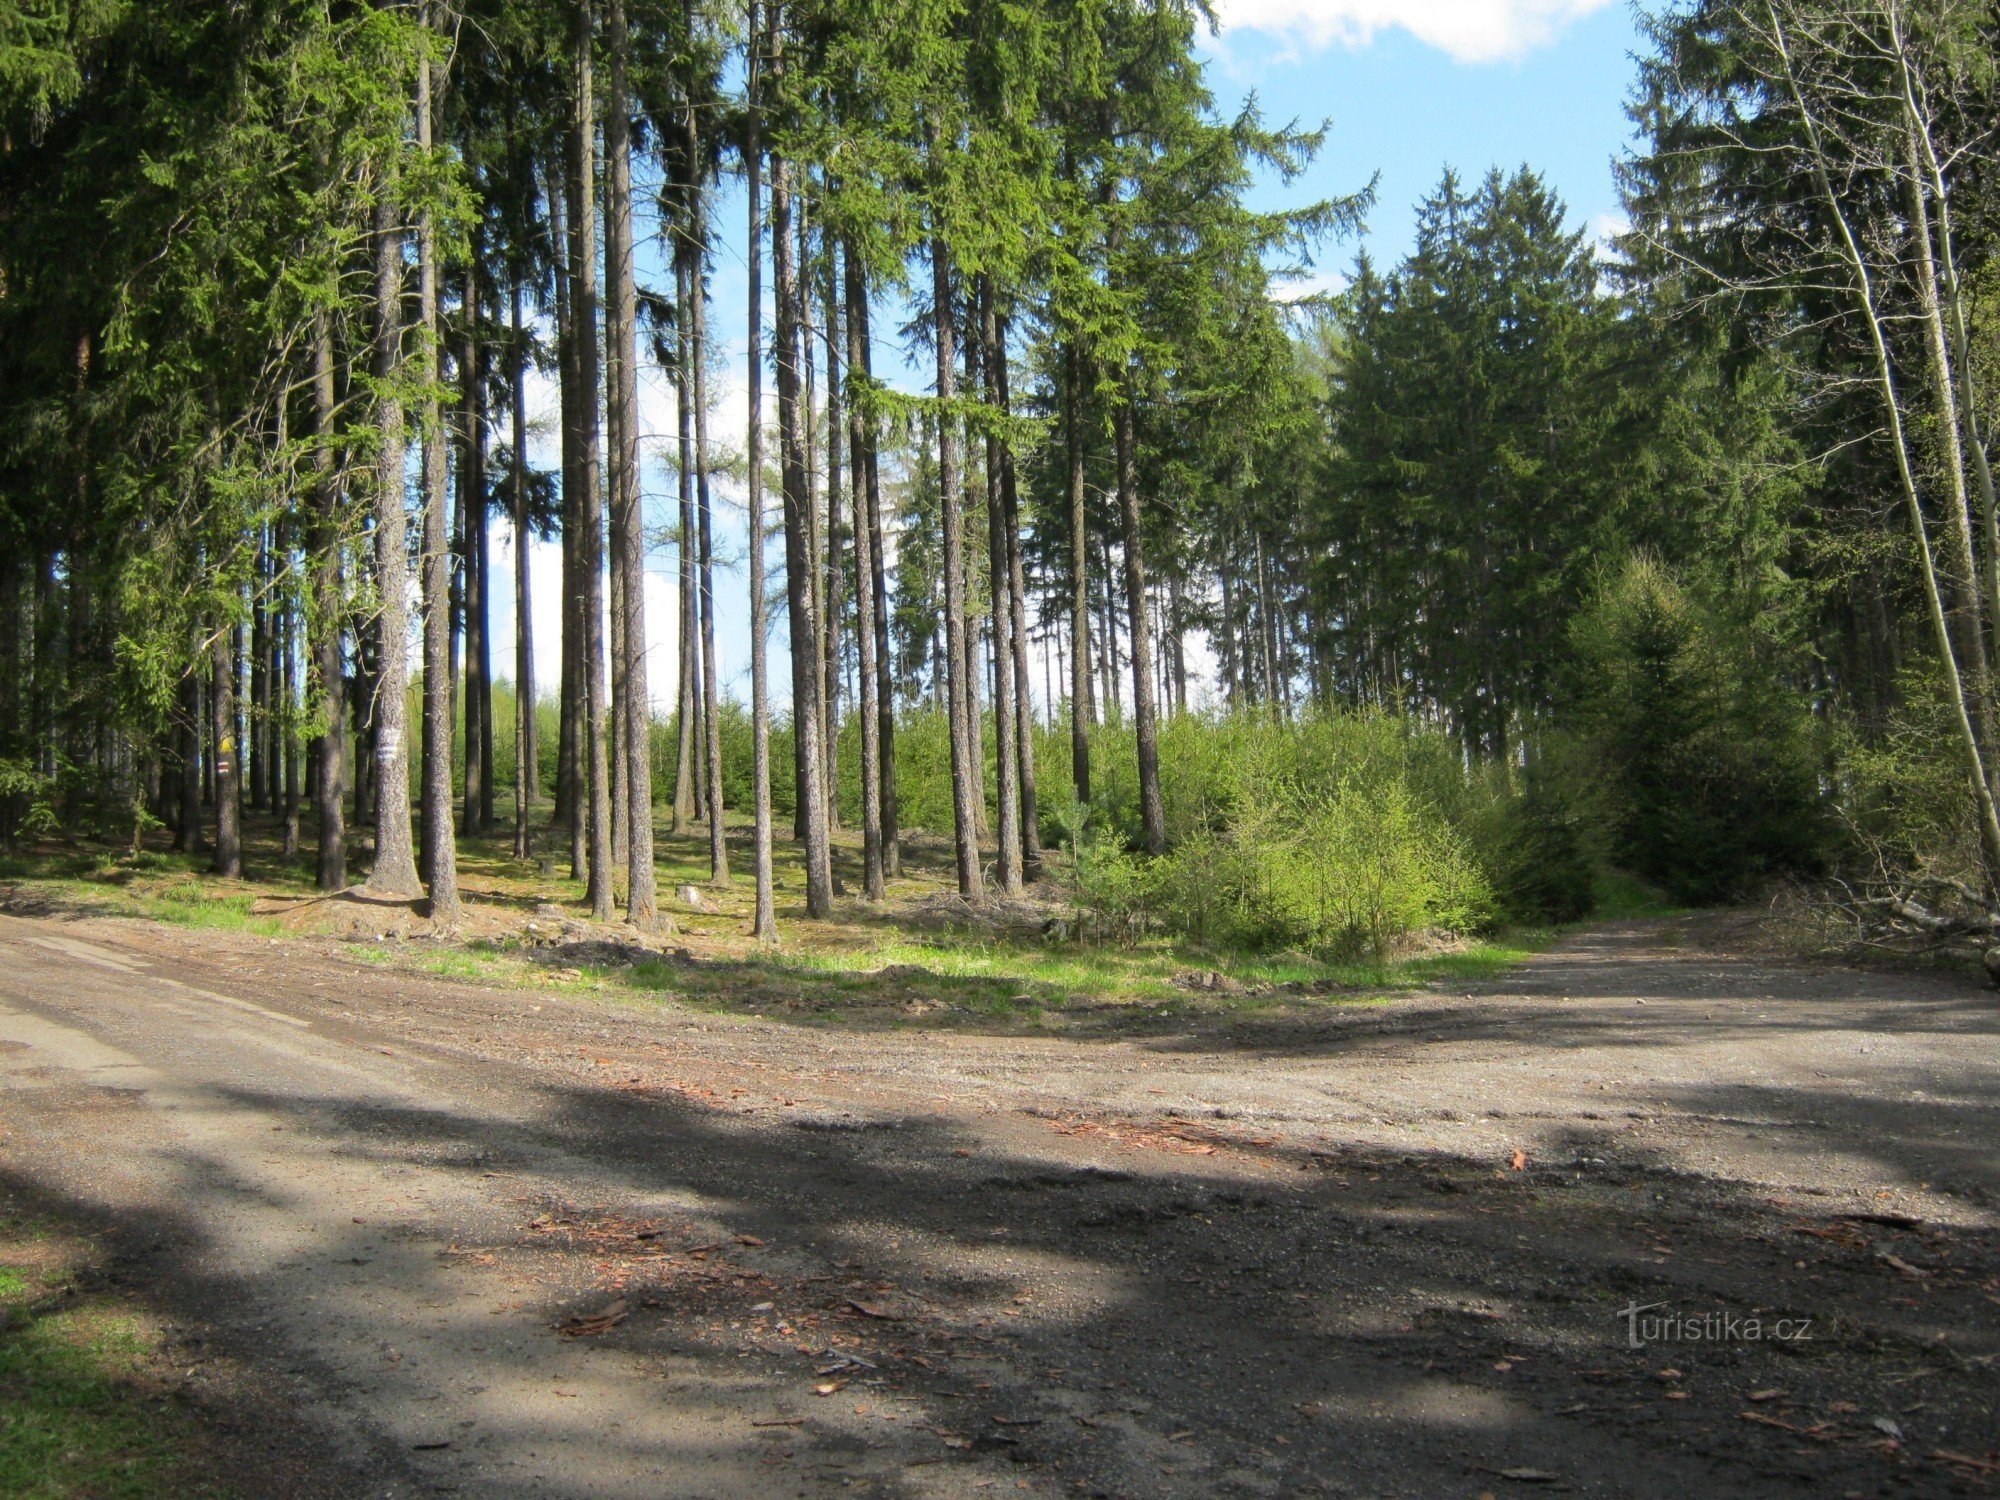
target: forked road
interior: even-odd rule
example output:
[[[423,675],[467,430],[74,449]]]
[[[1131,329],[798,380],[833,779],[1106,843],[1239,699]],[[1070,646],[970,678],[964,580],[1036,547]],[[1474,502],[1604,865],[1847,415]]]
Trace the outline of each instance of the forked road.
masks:
[[[0,1172],[11,1197],[104,1231],[118,1278],[172,1320],[195,1398],[292,1455],[286,1489],[345,1495],[1471,1495],[1542,1491],[1647,1496],[1981,1493],[2000,1475],[2000,1007],[1970,985],[1796,966],[1703,951],[1654,926],[1601,929],[1477,994],[1435,994],[1257,1029],[1084,1041],[899,1030],[855,1033],[415,977],[345,960],[336,946],[112,922],[0,916]]]

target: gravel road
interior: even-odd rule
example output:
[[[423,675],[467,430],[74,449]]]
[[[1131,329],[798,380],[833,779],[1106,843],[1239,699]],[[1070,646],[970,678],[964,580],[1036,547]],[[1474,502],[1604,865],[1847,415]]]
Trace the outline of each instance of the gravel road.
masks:
[[[114,1249],[107,1275],[171,1322],[178,1376],[209,1419],[261,1446],[270,1494],[497,1496],[1452,1495],[1947,1495],[2000,1488],[2000,1005],[1968,983],[1792,964],[1709,947],[1675,923],[1597,928],[1479,990],[1325,1007],[1300,1020],[1091,1040],[789,1025],[634,999],[458,983],[352,961],[342,944],[51,916],[0,916],[0,1192],[94,1230]]]

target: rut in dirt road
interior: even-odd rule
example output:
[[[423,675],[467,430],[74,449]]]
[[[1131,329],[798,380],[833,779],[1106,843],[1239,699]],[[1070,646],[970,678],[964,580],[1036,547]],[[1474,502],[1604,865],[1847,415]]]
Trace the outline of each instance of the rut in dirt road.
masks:
[[[352,964],[336,948],[112,922],[0,919],[0,1163],[11,1196],[107,1231],[125,1279],[183,1331],[198,1400],[245,1421],[284,1417],[327,1494],[1450,1495],[1536,1484],[1596,1495],[1974,1493],[1991,1482],[2000,1345],[2000,1023],[1989,996],[1943,983],[1784,965],[1678,946],[1657,926],[1590,933],[1481,994],[1417,995],[1385,1007],[1328,1006],[1323,1022],[1100,1042],[795,1027],[443,981]],[[1633,1346],[1623,1309],[1655,1303],[1655,1339],[1733,1316],[1734,1341]],[[1808,1319],[1810,1339],[1742,1338],[1744,1319]]]

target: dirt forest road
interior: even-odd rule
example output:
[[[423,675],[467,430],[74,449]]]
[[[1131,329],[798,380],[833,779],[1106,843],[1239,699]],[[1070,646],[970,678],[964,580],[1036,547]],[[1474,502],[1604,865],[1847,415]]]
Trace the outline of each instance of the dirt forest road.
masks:
[[[1323,1021],[1094,1041],[796,1027],[660,1004],[466,985],[351,962],[337,945],[98,920],[0,916],[0,1185],[16,1201],[88,1226],[116,1248],[106,1275],[168,1319],[190,1397],[261,1451],[270,1494],[507,1496],[1454,1495],[1908,1495],[1993,1493],[2000,1456],[2000,1005],[1969,984],[1801,966],[1704,950],[1670,926],[1636,924],[1588,933],[1481,990],[1326,1009]]]

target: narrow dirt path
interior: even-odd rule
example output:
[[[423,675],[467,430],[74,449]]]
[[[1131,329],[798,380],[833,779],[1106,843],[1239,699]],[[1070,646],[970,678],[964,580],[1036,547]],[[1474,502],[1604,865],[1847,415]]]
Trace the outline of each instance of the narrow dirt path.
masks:
[[[1482,991],[1328,1010],[1309,1022],[1106,1042],[800,1028],[645,1005],[449,983],[348,962],[335,947],[115,922],[0,917],[0,1188],[108,1233],[124,1279],[180,1329],[191,1391],[223,1419],[273,1425],[327,1494],[634,1495],[1476,1495],[1528,1487],[1607,1495],[1980,1493],[2000,1474],[2000,1007],[1970,986],[1770,962],[1685,946],[1670,926],[1600,928]]]

